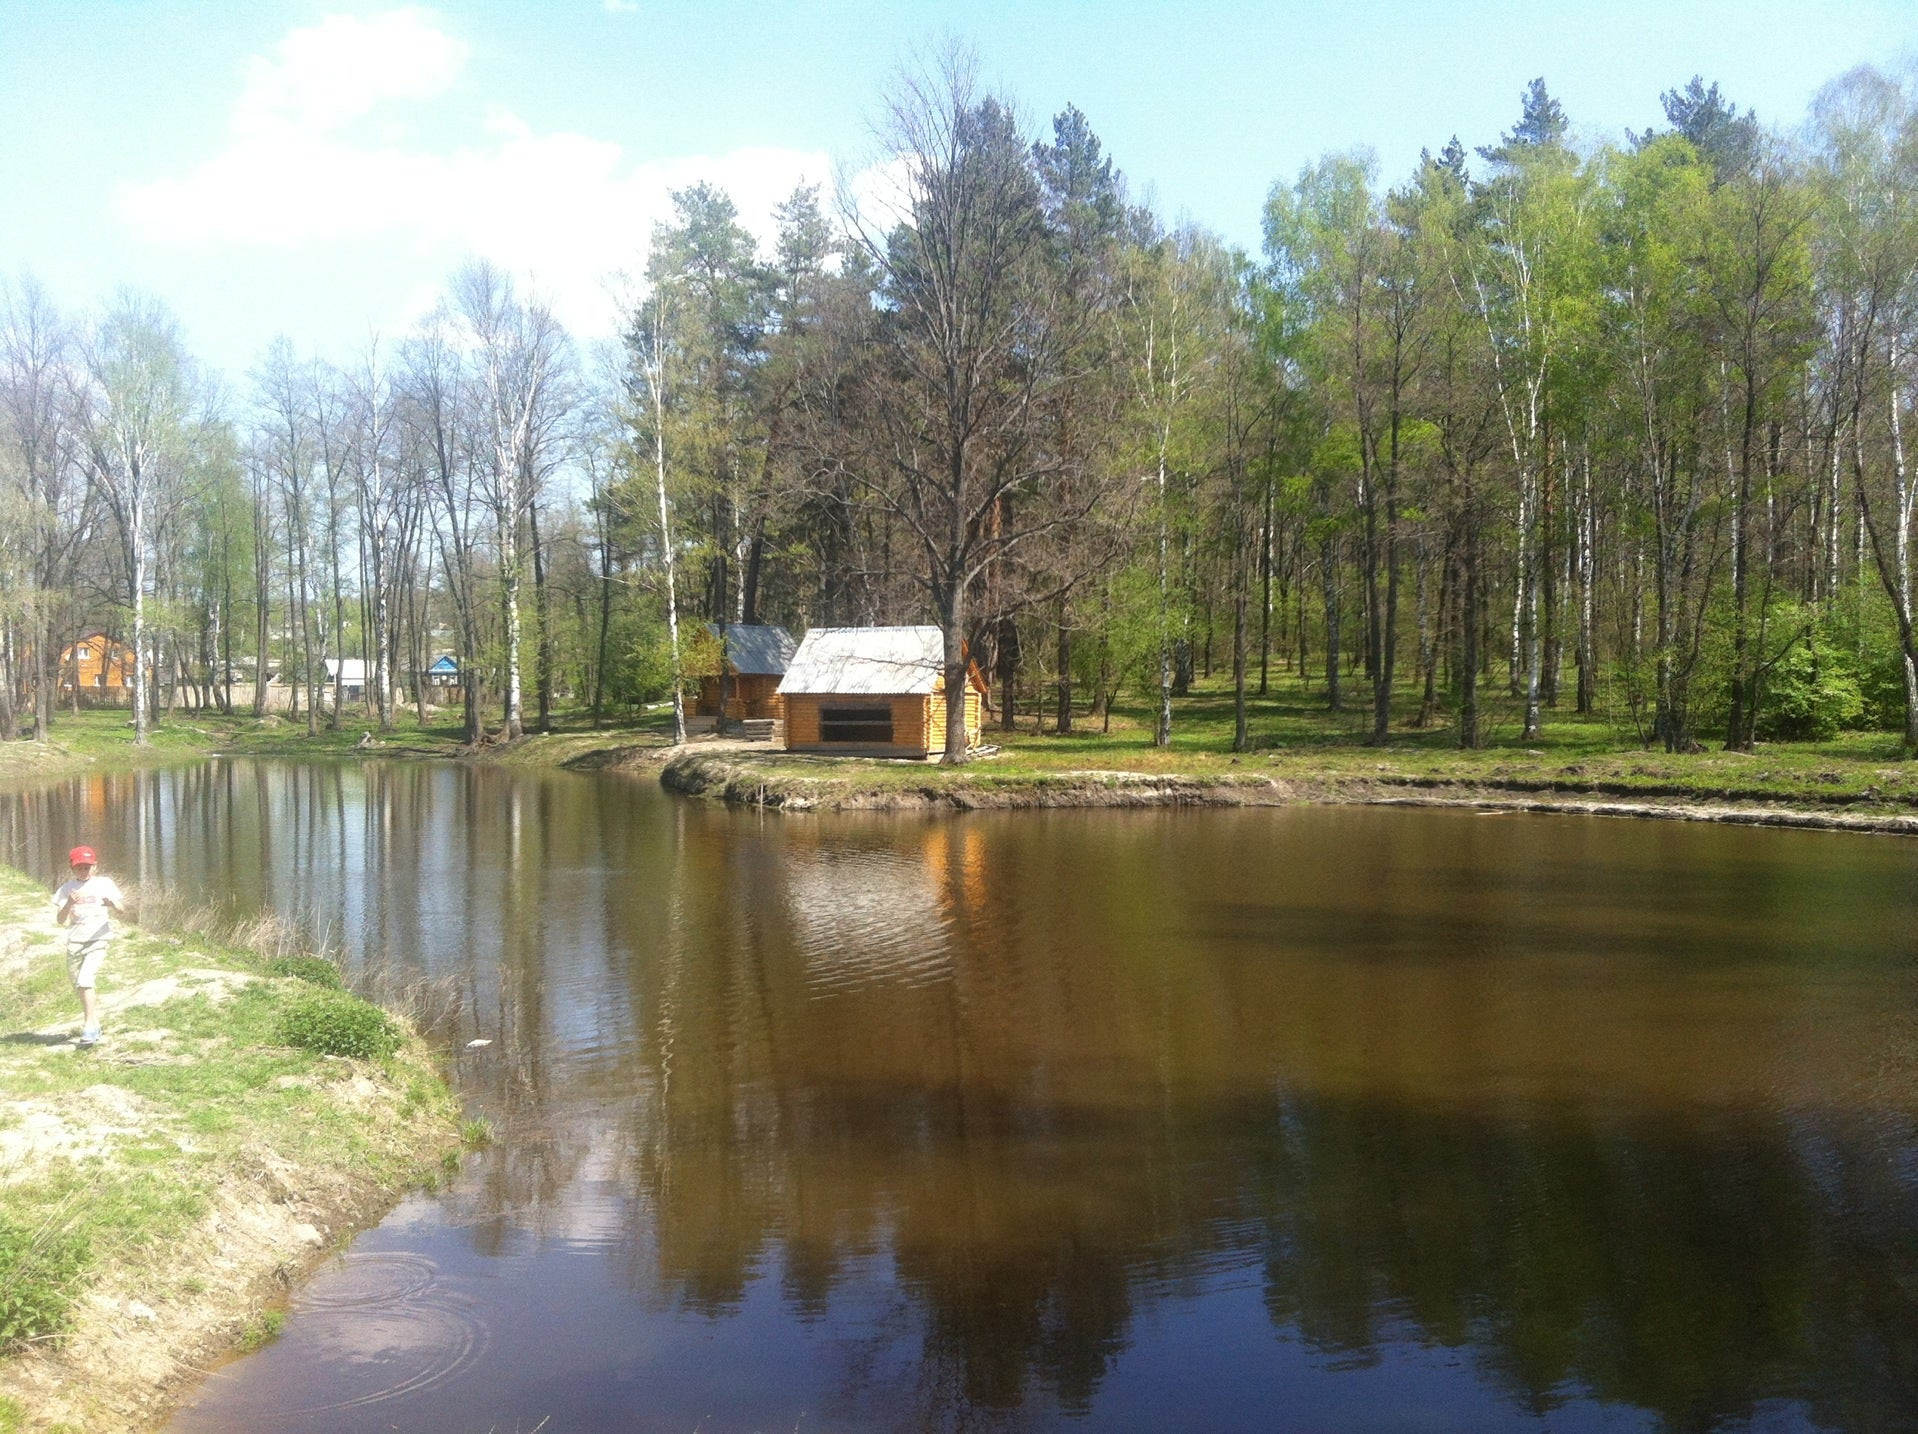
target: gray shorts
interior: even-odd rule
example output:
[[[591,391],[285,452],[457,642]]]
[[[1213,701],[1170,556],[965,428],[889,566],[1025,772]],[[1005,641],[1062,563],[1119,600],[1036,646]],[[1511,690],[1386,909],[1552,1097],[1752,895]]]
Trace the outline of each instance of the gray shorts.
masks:
[[[106,954],[108,937],[102,936],[81,944],[69,945],[67,953],[67,963],[70,980],[75,990],[91,989],[95,986],[98,972]]]

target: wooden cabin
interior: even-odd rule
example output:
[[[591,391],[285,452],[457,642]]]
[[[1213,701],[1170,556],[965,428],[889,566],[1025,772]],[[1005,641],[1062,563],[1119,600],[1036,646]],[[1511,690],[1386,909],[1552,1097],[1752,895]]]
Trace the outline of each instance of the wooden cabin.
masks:
[[[773,625],[707,624],[707,632],[721,653],[727,674],[724,721],[777,719],[784,714],[778,690],[795,652],[796,642],[785,628]],[[694,709],[696,715],[720,717],[720,677],[717,671],[702,676]]]
[[[81,637],[61,651],[57,672],[60,691],[70,698],[78,687],[79,695],[107,702],[125,702],[135,681],[135,663],[132,649],[109,638],[103,632],[95,631]]]
[[[947,714],[943,635],[937,626],[813,629],[800,644],[778,689],[785,706],[785,749],[851,755],[873,755],[923,759],[944,750]],[[968,748],[980,745],[986,684],[970,660],[964,703]]]

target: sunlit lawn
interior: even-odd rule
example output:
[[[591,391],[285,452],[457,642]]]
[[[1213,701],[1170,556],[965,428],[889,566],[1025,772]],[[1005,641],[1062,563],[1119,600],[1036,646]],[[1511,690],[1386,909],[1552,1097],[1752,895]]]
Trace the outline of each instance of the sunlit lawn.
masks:
[[[1233,754],[1234,704],[1228,676],[1217,673],[1174,702],[1172,741],[1166,749],[1154,746],[1155,694],[1133,690],[1122,695],[1109,714],[1078,712],[1072,734],[1056,735],[1049,704],[1042,724],[1025,705],[1013,733],[989,723],[985,740],[1001,748],[996,758],[969,767],[966,779],[991,783],[1026,781],[1065,771],[1124,771],[1216,777],[1262,775],[1291,780],[1543,785],[1621,793],[1773,796],[1820,802],[1918,803],[1918,766],[1902,762],[1898,733],[1850,733],[1828,742],[1760,744],[1756,754],[1726,753],[1705,733],[1706,750],[1688,755],[1646,749],[1629,721],[1579,718],[1566,705],[1546,710],[1540,735],[1523,741],[1521,703],[1491,683],[1481,693],[1481,749],[1461,752],[1449,710],[1424,729],[1412,727],[1417,693],[1403,691],[1388,743],[1371,745],[1363,675],[1354,675],[1343,712],[1328,711],[1320,683],[1303,684],[1281,671],[1266,696],[1247,695],[1249,751]],[[462,750],[458,709],[433,710],[423,726],[408,707],[385,734],[358,708],[349,708],[337,730],[324,721],[309,735],[305,719],[179,711],[162,717],[144,754],[133,747],[130,722],[124,709],[58,714],[49,751],[25,741],[0,746],[0,776],[17,783],[70,766],[187,760],[208,752],[298,756],[453,756]],[[567,705],[554,713],[552,733],[494,753],[519,765],[558,765],[609,748],[663,745],[671,740],[671,708],[659,704],[640,714],[623,708],[595,727],[589,709]],[[839,776],[879,787],[950,779],[921,764],[780,756],[756,750],[753,757],[814,776]],[[488,709],[489,726],[497,735],[500,714]]]

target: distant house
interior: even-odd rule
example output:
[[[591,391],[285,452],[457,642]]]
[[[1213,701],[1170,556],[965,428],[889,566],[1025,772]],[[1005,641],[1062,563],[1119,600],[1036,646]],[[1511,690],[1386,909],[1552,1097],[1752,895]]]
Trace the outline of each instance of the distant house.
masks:
[[[944,749],[947,714],[943,635],[937,626],[813,629],[801,642],[778,689],[785,706],[785,745],[788,750],[923,758]],[[986,685],[976,667],[968,662],[968,680],[964,696],[967,745],[979,745]]]
[[[423,673],[423,684],[428,701],[437,706],[450,706],[464,701],[463,673],[459,659],[448,651],[439,655]]]
[[[62,651],[59,658],[58,679],[62,693],[70,697],[78,690],[79,695],[107,702],[125,702],[135,681],[135,661],[132,649],[108,638],[104,632],[94,631],[79,638]]]
[[[326,676],[325,685],[330,692],[337,683],[342,701],[357,701],[364,699],[367,683],[367,665],[364,659],[350,658],[341,659],[327,658],[324,664]]]
[[[728,624],[723,629],[712,623],[706,629],[716,642],[722,643],[728,676],[724,717],[729,721],[780,717],[779,686],[797,647],[790,633],[781,626]],[[717,672],[701,676],[695,714],[719,717],[721,679]]]

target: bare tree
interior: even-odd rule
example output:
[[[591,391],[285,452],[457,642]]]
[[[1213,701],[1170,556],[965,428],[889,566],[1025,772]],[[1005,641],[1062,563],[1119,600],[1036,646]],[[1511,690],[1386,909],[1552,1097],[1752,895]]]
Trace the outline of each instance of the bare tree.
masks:
[[[489,447],[482,475],[495,524],[505,632],[505,719],[507,736],[514,740],[523,734],[521,589],[525,558],[521,527],[528,517],[550,459],[549,446],[555,439],[561,405],[557,398],[566,347],[565,335],[549,310],[539,301],[520,302],[508,277],[484,262],[465,267],[454,279],[455,305],[474,343],[477,387],[483,403]]]
[[[1048,282],[1045,217],[1029,144],[1008,104],[981,91],[974,57],[953,47],[927,67],[902,77],[886,104],[886,167],[902,177],[896,222],[883,231],[853,211],[846,218],[882,281],[884,351],[870,408],[883,432],[883,464],[868,478],[874,496],[903,523],[921,548],[924,585],[944,635],[944,679],[948,700],[943,762],[966,761],[967,644],[975,583],[995,563],[1074,516],[1057,483],[1063,468],[1056,452],[1042,441],[1045,405],[1054,398],[1081,312],[1060,303],[1061,289]]]
[[[150,716],[151,655],[147,638],[147,601],[155,528],[182,467],[191,402],[187,363],[171,317],[151,301],[122,293],[89,339],[86,358],[88,378],[84,417],[91,474],[115,520],[124,555],[128,605],[131,612],[134,671],[133,713],[136,745],[147,745]]]
[[[19,503],[17,531],[25,570],[21,617],[26,629],[36,741],[48,741],[53,715],[62,619],[66,595],[76,577],[78,555],[90,535],[93,512],[84,480],[84,450],[76,424],[76,394],[71,335],[43,289],[30,279],[13,288],[0,289],[0,468]]]

